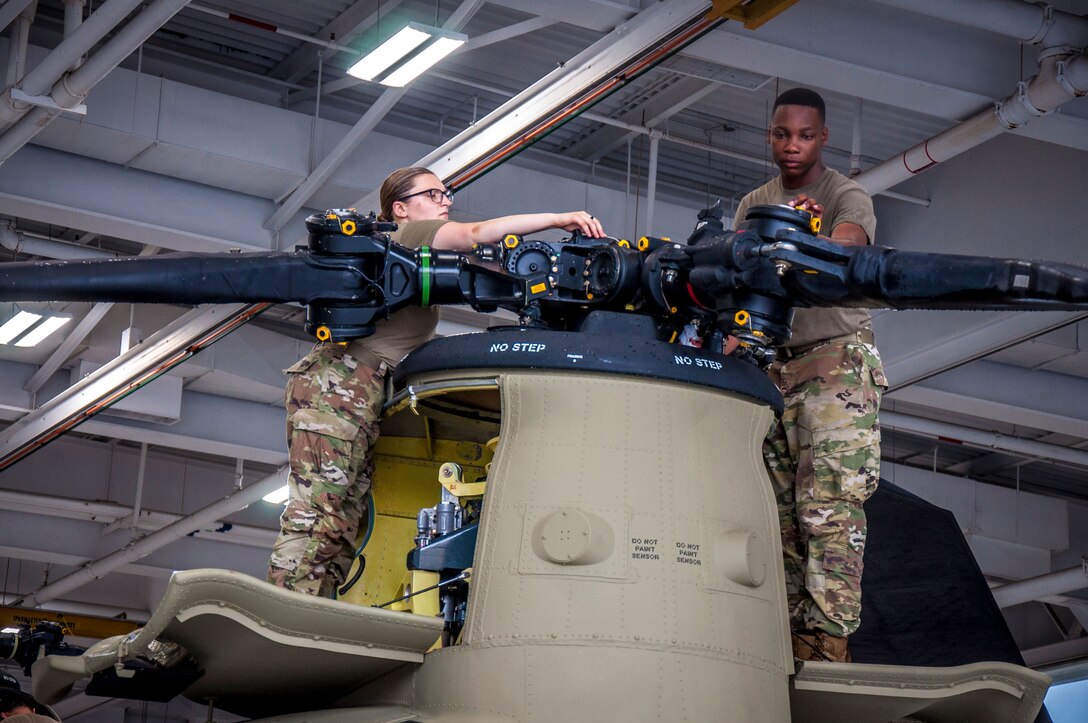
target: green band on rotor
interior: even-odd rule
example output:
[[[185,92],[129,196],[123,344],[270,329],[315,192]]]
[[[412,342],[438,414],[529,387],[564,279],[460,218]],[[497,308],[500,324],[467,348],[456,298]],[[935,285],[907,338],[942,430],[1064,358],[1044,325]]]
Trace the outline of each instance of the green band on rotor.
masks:
[[[431,258],[430,247],[424,246],[420,248],[420,256],[422,273],[421,276],[421,306],[429,306],[429,301],[431,281],[431,275],[430,271],[431,265]]]

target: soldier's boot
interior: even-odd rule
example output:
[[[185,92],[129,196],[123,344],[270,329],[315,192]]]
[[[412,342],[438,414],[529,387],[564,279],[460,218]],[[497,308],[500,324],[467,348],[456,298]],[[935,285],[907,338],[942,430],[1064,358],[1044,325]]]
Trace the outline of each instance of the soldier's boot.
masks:
[[[792,633],[792,645],[794,657],[800,661],[852,662],[848,647],[848,638],[836,636],[820,630],[814,632]]]

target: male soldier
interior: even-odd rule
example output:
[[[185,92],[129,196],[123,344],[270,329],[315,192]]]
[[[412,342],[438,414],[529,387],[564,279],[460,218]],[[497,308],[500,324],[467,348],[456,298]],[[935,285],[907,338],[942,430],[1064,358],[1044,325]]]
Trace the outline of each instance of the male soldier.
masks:
[[[804,660],[848,661],[847,638],[860,625],[862,559],[867,532],[863,503],[875,490],[879,478],[880,438],[877,415],[881,394],[887,385],[874,340],[868,311],[852,309],[796,309],[792,337],[768,372],[785,397],[785,412],[764,442],[764,455],[777,498],[781,526],[789,610],[795,657]],[[783,92],[774,103],[768,141],[781,175],[743,197],[735,215],[734,226],[743,221],[750,206],[784,203],[820,214],[832,241],[848,246],[872,244],[876,222],[871,199],[860,186],[822,163],[821,153],[829,138],[823,98],[811,89],[797,88]]]
[[[13,676],[0,671],[0,720],[10,720],[16,723],[56,723],[58,719],[52,709],[40,703],[29,694],[22,692],[18,682]]]

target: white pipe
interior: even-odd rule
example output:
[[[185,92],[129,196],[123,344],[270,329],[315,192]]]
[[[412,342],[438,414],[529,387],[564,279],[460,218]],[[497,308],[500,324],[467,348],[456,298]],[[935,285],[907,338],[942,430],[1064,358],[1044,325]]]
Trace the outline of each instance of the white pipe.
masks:
[[[64,519],[89,521],[103,524],[102,537],[127,527],[133,511],[130,507],[114,503],[97,502],[46,496],[28,493],[0,490],[0,509],[18,510],[20,514],[29,514]],[[270,549],[277,534],[276,530],[247,525],[233,524],[228,532],[198,532],[197,539],[212,539],[225,543]],[[154,511],[145,509],[141,513],[138,522],[138,529],[155,532],[179,520],[184,516],[172,513]],[[16,556],[8,550],[10,558]]]
[[[1028,579],[1006,584],[992,589],[993,597],[1001,609],[1055,595],[1059,595],[1088,587],[1088,561],[1083,559],[1080,565],[1063,570]]]
[[[53,86],[52,97],[61,107],[72,107],[81,103],[92,88],[102,80],[124,60],[141,46],[150,36],[188,4],[189,0],[157,0],[131,20],[107,43],[78,69],[58,80]]]
[[[64,37],[66,38],[71,36],[83,22],[83,11],[85,4],[85,0],[64,0]],[[74,70],[78,68],[82,62],[82,57],[80,57],[70,66],[70,70]]]
[[[8,0],[0,6],[0,31],[6,29],[11,22],[18,16],[24,12],[32,3],[36,3],[36,0]],[[33,14],[33,8],[30,13]]]
[[[20,5],[27,6],[18,11],[9,38],[9,52],[5,78],[5,88],[14,84],[24,75],[29,35],[29,30],[36,12],[36,0],[26,2],[14,3],[9,1],[8,5],[14,8]],[[4,11],[10,10],[7,5],[3,7]],[[2,23],[8,26],[10,20]]]
[[[1013,38],[1028,44],[1037,44],[1044,48],[1062,46],[1081,49],[1088,44],[1088,18],[1055,9],[1051,5],[1020,0],[896,0],[876,0],[881,4],[971,27],[986,30]]]
[[[109,0],[100,7],[68,37],[63,40],[51,53],[25,75],[20,85],[22,90],[32,96],[41,95],[49,90],[69,69],[72,65],[84,55],[131,12],[143,0]],[[0,123],[15,122],[27,112],[27,107],[16,107],[11,99],[9,86],[0,99]]]
[[[0,246],[12,252],[57,259],[73,260],[71,259],[115,258],[116,254],[106,251],[47,239],[33,238],[15,228],[12,221],[0,222]]]
[[[29,608],[37,607],[87,583],[100,578],[119,567],[139,559],[225,516],[244,508],[287,483],[288,466],[284,465],[271,475],[129,545],[124,548],[85,565],[77,571],[44,586],[13,604]]]
[[[850,154],[848,175],[852,178],[857,176],[861,171],[861,148],[862,122],[862,101],[859,97],[854,104],[851,154]]]
[[[854,180],[871,194],[879,193],[941,162],[1058,108],[1061,104],[1075,97],[1088,94],[1088,54],[1060,55],[1054,54],[1040,60],[1040,72],[1028,84],[1020,83],[1017,92],[987,110],[860,174]]]
[[[134,18],[95,54],[76,70],[65,75],[55,82],[51,94],[52,100],[62,108],[71,108],[81,103],[93,87],[104,78],[149,37],[186,5],[189,0],[158,0]],[[56,118],[60,111],[39,106],[27,111],[15,111],[24,115],[0,137],[0,163],[4,162],[27,143]],[[73,33],[73,38],[88,26],[93,18],[105,9],[105,5]],[[4,114],[5,104],[0,101],[0,120]]]
[[[654,209],[656,202],[656,191],[658,168],[658,161],[660,137],[657,135],[650,135],[649,158],[647,178],[647,203],[646,226],[649,233],[654,233]]]
[[[131,517],[131,521],[130,528],[134,530],[138,529],[138,523],[141,512],[143,494],[146,475],[146,469],[148,445],[145,441],[140,446],[140,453],[138,467],[137,481],[133,511]]]
[[[957,440],[969,446],[998,450],[1029,457],[1069,463],[1082,467],[1088,467],[1088,451],[1008,436],[996,433],[908,415],[896,412],[882,410],[879,415],[879,423],[884,427],[936,437],[943,437]]]

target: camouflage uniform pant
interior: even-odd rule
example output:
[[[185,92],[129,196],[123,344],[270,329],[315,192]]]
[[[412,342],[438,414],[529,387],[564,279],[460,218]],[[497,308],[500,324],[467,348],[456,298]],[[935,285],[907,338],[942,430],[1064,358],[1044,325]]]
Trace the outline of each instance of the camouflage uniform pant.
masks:
[[[378,424],[384,393],[385,365],[368,366],[348,354],[346,346],[329,343],[317,345],[313,351],[289,370],[286,390],[287,432],[290,466],[289,499],[281,518],[281,531],[273,548],[267,580],[279,586],[309,594],[330,597],[350,568],[364,508],[364,498],[371,484],[373,468],[372,449],[378,438]]]
[[[764,442],[764,457],[775,490],[781,526],[789,616],[793,630],[822,630],[837,636],[849,636],[860,624],[861,582],[866,531],[864,502],[875,490],[879,479],[880,437],[877,413],[886,382],[879,356],[874,346],[856,343],[830,342],[792,359],[775,361],[768,373],[784,395],[785,411]]]

